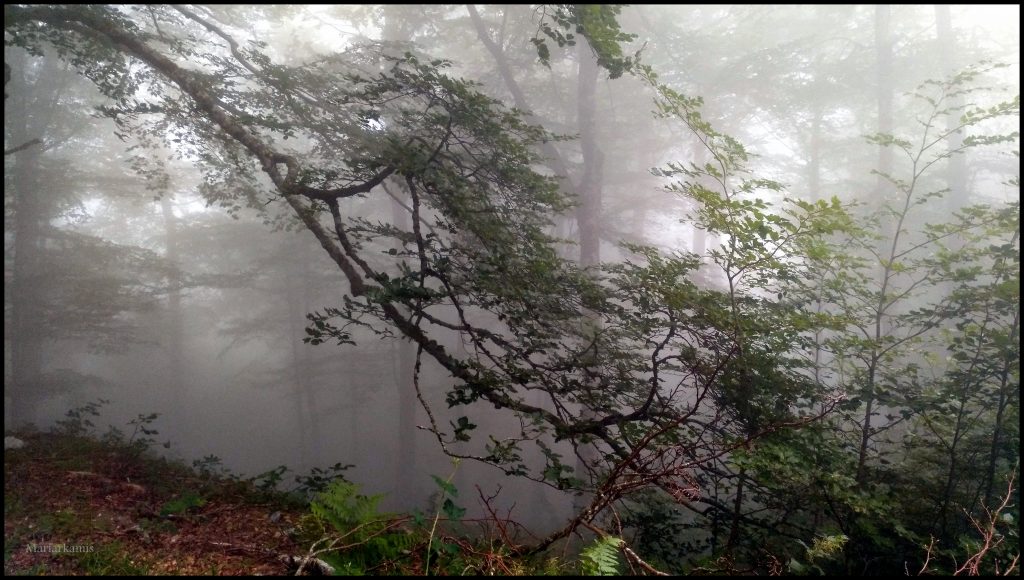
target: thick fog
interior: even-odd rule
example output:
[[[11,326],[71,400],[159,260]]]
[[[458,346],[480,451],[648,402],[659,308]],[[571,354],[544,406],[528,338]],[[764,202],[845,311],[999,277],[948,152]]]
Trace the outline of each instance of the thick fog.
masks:
[[[202,170],[229,161],[196,144],[225,139],[209,121],[188,132],[171,122],[134,132],[102,112],[111,101],[51,46],[38,55],[8,42],[5,93],[5,430],[30,424],[49,429],[71,409],[105,398],[95,432],[126,426],[141,413],[157,413],[158,452],[190,462],[216,456],[229,471],[249,477],[286,464],[285,486],[314,467],[351,464],[344,474],[368,493],[384,493],[388,510],[428,509],[437,487],[431,477],[452,474],[469,518],[483,515],[476,488],[513,517],[540,533],[560,526],[573,512],[573,495],[476,461],[463,459],[456,469],[431,430],[431,420],[450,437],[463,414],[476,425],[472,441],[451,443],[449,452],[481,455],[487,442],[517,438],[523,420],[489,403],[450,409],[446,397],[459,380],[425,353],[414,385],[417,347],[399,332],[350,325],[346,345],[331,337],[312,345],[313,314],[345,307],[350,281],[283,199],[259,195],[271,181],[256,165],[244,181],[228,171],[213,180]],[[782,184],[763,198],[859,202],[854,214],[876,209],[880,164],[894,175],[905,175],[912,163],[899,154],[887,159],[867,136],[881,132],[915,136],[921,109],[911,96],[925,80],[941,78],[983,61],[1007,66],[984,69],[977,83],[992,89],[965,95],[983,105],[1008,99],[1019,92],[1019,6],[892,6],[883,19],[877,6],[692,6],[626,6],[618,17],[623,32],[636,35],[623,52],[656,71],[657,81],[702,101],[701,118],[747,147],[750,172]],[[526,113],[525,120],[564,137],[540,147],[534,171],[564,178],[562,189],[591,192],[587,202],[552,219],[547,233],[562,239],[557,252],[585,266],[637,259],[622,242],[706,256],[693,281],[706,288],[726,288],[729,282],[707,255],[729,241],[693,225],[694,202],[668,189],[672,179],[653,169],[713,162],[708,150],[680,120],[657,115],[652,85],[630,73],[612,79],[584,41],[562,46],[548,38],[549,63],[538,59],[539,9],[525,5],[281,6],[200,6],[194,10],[245,48],[258,41],[273,64],[292,67],[341,53],[342,65],[369,71],[377,64],[356,61],[360,44],[388,54],[452,61],[443,74],[477,82],[481,92]],[[972,204],[1016,200],[1019,159],[1005,148],[979,146],[923,175],[924,188],[950,188],[942,204],[900,225],[913,238],[926,221]],[[411,229],[410,203],[396,174],[371,190],[336,201],[346,217]],[[105,81],[135,92],[141,118],[165,90],[137,61]],[[398,277],[417,256],[379,238],[358,240],[371,265]],[[397,113],[350,124],[354,140],[402,130],[403,117]],[[209,29],[181,27],[160,35],[197,35],[209,54],[230,58],[230,44]],[[430,335],[448,351],[467,358],[475,347],[462,333],[437,325]],[[523,463],[543,472],[545,460],[536,446],[524,446]],[[483,309],[467,314],[477,325],[502,324]],[[551,444],[570,467],[577,459],[565,441]],[[994,119],[986,131],[1015,131],[1015,119]],[[284,100],[250,112],[271,119]],[[125,16],[148,28],[147,15],[125,7]],[[550,406],[543,393],[526,393],[528,403]],[[177,116],[188,116],[193,105],[182,95]],[[216,97],[230,111],[233,96]],[[458,316],[450,306],[436,315]]]

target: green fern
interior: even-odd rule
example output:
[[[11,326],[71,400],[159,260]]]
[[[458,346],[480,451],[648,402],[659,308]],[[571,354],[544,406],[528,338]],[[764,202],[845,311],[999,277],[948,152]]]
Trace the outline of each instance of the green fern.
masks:
[[[621,564],[619,551],[624,542],[619,538],[612,536],[597,539],[596,541],[582,551],[580,558],[583,575],[593,576],[598,575],[621,575]]]
[[[313,514],[321,518],[340,532],[345,532],[382,516],[377,511],[378,505],[383,496],[382,494],[367,496],[358,494],[358,485],[345,481],[335,481],[311,503],[311,510]]]
[[[371,568],[396,559],[413,545],[414,537],[404,531],[385,532],[393,519],[393,514],[378,512],[378,506],[383,494],[369,496],[358,494],[358,485],[347,481],[336,480],[310,504],[311,513],[318,519],[333,528],[339,535],[345,535],[345,544],[358,546],[342,554],[329,554],[323,558],[345,574],[358,574],[367,572]]]

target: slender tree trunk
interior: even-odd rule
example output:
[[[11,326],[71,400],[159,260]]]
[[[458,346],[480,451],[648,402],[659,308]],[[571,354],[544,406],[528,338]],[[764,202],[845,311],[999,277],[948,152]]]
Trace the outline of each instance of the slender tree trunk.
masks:
[[[707,289],[709,284],[708,275],[709,267],[707,263],[706,255],[708,248],[709,232],[693,223],[693,232],[691,246],[691,251],[701,258],[701,264],[693,274],[693,281],[700,289]],[[690,156],[694,164],[702,167],[710,157],[709,152],[702,144],[697,144],[691,149]],[[690,200],[690,206],[695,214],[699,208],[699,203],[694,200]]]
[[[309,428],[309,421],[314,413],[309,413],[305,394],[307,379],[306,375],[308,371],[305,367],[301,350],[303,345],[302,338],[304,332],[299,322],[304,313],[300,312],[301,308],[294,299],[289,299],[285,303],[287,309],[288,335],[291,348],[292,394],[291,398],[295,415],[296,429],[298,433],[299,463],[304,467],[311,465],[310,458],[311,439]],[[289,296],[294,296],[293,292],[289,291]],[[292,273],[287,274],[291,277]]]
[[[874,414],[874,387],[876,376],[877,359],[870,363],[866,379],[865,392],[865,406],[863,420],[861,426],[861,439],[858,451],[858,458],[856,478],[858,485],[864,485],[866,481],[867,456],[870,448],[870,439],[872,432],[871,419]]]
[[[742,516],[744,486],[745,484],[745,467],[741,467],[739,471],[737,485],[733,503],[733,519],[731,524],[729,536],[724,550],[728,553],[735,547],[739,539],[740,527]]]
[[[812,202],[822,199],[821,182],[822,132],[824,108],[819,105],[814,108],[808,147],[808,159],[806,176],[808,189],[808,200]],[[822,333],[819,329],[815,332],[814,367],[814,377],[815,383],[821,385],[823,380],[821,372],[824,354]],[[824,310],[824,302],[822,298],[824,280],[817,280],[817,286],[815,304],[815,312],[820,315]],[[820,506],[816,517],[820,517]],[[818,59],[819,67],[822,59]]]
[[[964,434],[964,420],[966,412],[967,394],[965,385],[957,412],[957,416],[950,446],[948,452],[948,465],[945,484],[939,514],[939,528],[940,538],[948,538],[948,518],[955,486],[959,474],[958,469],[958,459],[959,443]]]
[[[1006,349],[1000,371],[999,395],[995,423],[991,441],[989,460],[985,476],[984,506],[989,508],[993,507],[994,495],[994,485],[1004,429],[1005,413],[1009,402],[1010,388],[1016,388],[1010,381],[1012,365],[1016,362],[1017,353],[1013,353],[1010,349]],[[1008,333],[1009,339],[1009,344],[1019,344],[1019,326],[1020,310],[1019,305],[1014,312],[1014,317]]]
[[[308,433],[310,444],[310,454],[314,465],[321,466],[324,459],[323,454],[323,435],[321,427],[321,414],[317,399],[317,383],[314,379],[313,372],[313,351],[309,348],[301,348],[300,363],[303,369],[301,385],[303,399],[308,419]],[[302,316],[313,310],[314,274],[308,260],[300,260],[300,277],[302,284]],[[302,255],[298,253],[293,255]]]
[[[952,26],[949,5],[935,5],[937,37],[940,59],[944,66],[943,75],[954,75],[958,68],[958,48]],[[951,211],[957,211],[970,203],[967,185],[967,164],[966,153],[953,155],[947,159],[947,182],[949,190],[946,199],[946,206]],[[956,113],[949,116],[947,130],[955,128],[959,123],[960,110],[964,107],[964,96],[960,94],[951,97],[949,105]],[[954,151],[963,147],[964,137],[963,132],[953,132],[947,139],[948,149]]]
[[[522,111],[529,112],[531,108],[525,94],[519,85],[513,72],[513,68],[506,57],[500,38],[496,42],[474,5],[467,5],[467,9],[479,40],[491,55],[504,84],[512,96],[514,105]],[[561,191],[570,195],[575,194],[576,189],[573,183],[566,163],[558,149],[551,143],[546,141],[540,145],[543,158],[557,177]],[[554,504],[548,496],[551,490],[543,486],[535,486],[533,503],[538,506],[547,506],[552,508],[545,512],[544,526],[552,524],[558,517]],[[571,238],[572,224],[570,219],[559,219],[556,224],[556,237]],[[529,392],[526,397],[530,404],[544,406],[546,402],[542,392]],[[527,113],[526,120],[531,123],[542,125],[542,120],[531,114]],[[564,246],[559,249],[560,255],[566,256],[573,249]],[[504,10],[510,10],[507,5]]]
[[[34,420],[36,402],[39,398],[40,380],[43,369],[43,348],[45,343],[44,314],[41,298],[47,289],[41,287],[42,261],[42,245],[47,214],[46,199],[40,167],[41,149],[35,146],[20,150],[15,154],[14,171],[14,202],[15,206],[13,276],[11,283],[11,304],[13,323],[11,350],[12,371],[11,406],[11,427],[21,426]],[[41,136],[32,135],[28,120],[29,116],[28,87],[16,86],[10,99],[9,114],[6,123],[11,131],[12,142],[20,144]],[[23,72],[27,59],[19,55],[12,57],[18,75]]]
[[[491,53],[499,73],[505,85],[511,93],[515,107],[523,111],[531,111],[530,104],[515,78],[512,67],[505,55],[502,47],[492,39],[486,25],[474,5],[466,5],[478,37],[487,50]],[[541,150],[545,159],[555,173],[563,190],[571,194],[574,190],[573,184],[569,181],[570,173],[567,164],[556,147],[546,140],[541,146]],[[532,124],[543,124],[534,115],[528,114],[525,119]]]
[[[824,115],[824,111],[822,106],[816,106],[813,113],[809,143],[807,171],[808,188],[810,201],[816,201],[823,198],[821,187],[821,165],[822,143],[822,127]]]
[[[948,538],[949,528],[949,512],[951,507],[953,491],[957,476],[957,455],[959,440],[961,440],[967,395],[966,388],[956,415],[956,424],[949,449],[949,464],[946,474],[946,481],[942,496],[942,503],[939,509],[939,526],[941,538]],[[964,154],[957,154],[949,157],[946,161],[946,186],[949,190],[944,201],[947,209],[950,213],[961,208],[968,204],[967,177],[967,160]],[[939,48],[938,53],[943,65],[943,75],[952,75],[956,70],[956,40],[953,34],[948,5],[936,4],[935,9],[935,19],[936,39]],[[946,140],[949,151],[955,151],[964,147],[964,134],[958,131],[950,133]],[[949,106],[957,112],[964,107],[964,95],[955,95],[950,98]],[[949,115],[946,121],[947,131],[955,128],[959,121],[959,114]]]
[[[578,206],[576,214],[578,226],[580,253],[580,265],[585,268],[597,266],[600,262],[600,243],[602,188],[602,172],[603,156],[598,146],[596,131],[596,90],[599,68],[588,44],[584,41],[578,44],[578,106],[577,121],[583,160],[583,169],[580,181]],[[578,446],[577,453],[576,476],[586,480],[589,468],[597,464],[598,450],[593,444]],[[595,335],[600,331],[600,320],[588,315],[584,322]],[[591,409],[584,407],[581,411],[582,418],[589,419],[595,416]],[[586,498],[580,496],[577,507],[586,503]]]
[[[166,279],[169,287],[165,323],[162,341],[166,349],[168,392],[169,398],[165,401],[179,428],[188,429],[188,418],[192,415],[188,410],[186,369],[183,354],[184,343],[183,332],[183,313],[180,287],[182,283],[180,272],[176,271]],[[180,268],[180,243],[177,219],[173,212],[173,202],[169,195],[164,194],[160,200],[160,207],[164,225],[165,258],[176,268]]]
[[[416,471],[416,438],[417,432],[415,422],[417,401],[413,380],[415,361],[415,348],[411,341],[400,338],[395,346],[397,356],[394,360],[395,389],[398,400],[397,426],[395,430],[397,455],[394,459],[395,492],[402,498],[410,498],[415,488],[414,484]],[[383,31],[383,39],[389,41],[407,41],[411,38],[406,19],[401,13],[401,7],[390,6],[385,9],[385,23]],[[408,212],[398,200],[392,200],[392,210],[393,226],[408,232],[411,228],[411,218]]]
[[[284,289],[288,298],[286,302],[289,333],[289,339],[292,346],[290,366],[292,370],[292,395],[299,439],[299,461],[304,467],[320,465],[322,460],[322,432],[320,426],[321,413],[316,399],[313,369],[313,350],[301,342],[304,335],[304,326],[301,322],[307,313],[312,310],[313,274],[307,261],[299,260],[287,271]],[[294,245],[290,255],[302,255],[299,249],[302,244],[300,239],[296,238],[290,242]]]
[[[891,10],[889,5],[877,5],[875,11],[875,35],[877,62],[876,93],[878,104],[878,133],[892,134],[893,129],[893,110],[892,45],[890,17]],[[857,478],[858,485],[865,485],[866,465],[872,431],[872,418],[874,413],[875,389],[879,360],[877,344],[886,333],[884,318],[884,283],[875,314],[875,340],[876,346],[873,350],[863,391],[865,409],[861,426],[861,440],[858,453]],[[877,177],[875,196],[879,208],[885,208],[890,202],[891,183],[884,176],[892,174],[894,163],[892,148],[879,145],[877,170],[882,174]],[[879,255],[885,255],[886,247],[897,233],[886,213],[881,228],[883,233],[879,248]],[[882,278],[888,280],[889,267],[882,265]]]
[[[39,153],[29,148],[18,153],[15,166],[15,186],[14,277],[12,281],[12,307],[14,323],[12,345],[12,416],[13,426],[19,426],[34,421],[35,401],[39,398],[40,379],[42,374],[44,337],[40,326],[44,318],[39,296],[46,290],[37,286],[41,283],[42,207],[38,200],[33,198],[39,195],[38,183]]]
[[[891,31],[891,7],[887,5],[878,5],[875,10],[876,24],[875,34],[876,50],[876,94],[878,110],[878,132],[888,134],[893,132],[894,85],[892,68],[893,52],[893,43]],[[892,148],[880,145],[878,151],[878,171],[883,174],[891,175],[894,165],[894,153]],[[882,175],[878,175],[876,182],[876,201],[881,206],[888,202],[891,183]]]

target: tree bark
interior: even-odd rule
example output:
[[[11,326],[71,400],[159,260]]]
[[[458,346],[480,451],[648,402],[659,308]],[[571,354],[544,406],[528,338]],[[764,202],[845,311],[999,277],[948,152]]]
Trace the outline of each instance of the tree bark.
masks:
[[[580,136],[583,164],[578,195],[577,218],[580,253],[579,263],[584,269],[600,265],[600,245],[602,186],[602,153],[597,145],[596,124],[596,89],[599,70],[595,57],[586,41],[582,40],[578,45],[578,58],[579,62],[577,100],[577,125]],[[591,467],[597,463],[598,449],[592,444],[580,444],[577,450],[576,476],[586,481]],[[600,331],[600,320],[592,316],[588,316],[582,323],[588,325],[595,337]],[[585,407],[581,410],[581,419],[592,420],[597,417],[592,409]],[[590,500],[581,495],[577,501],[577,507],[584,507]]]
[[[393,361],[398,410],[395,430],[397,454],[394,467],[395,492],[400,497],[409,498],[416,488],[413,484],[415,480],[416,470],[416,409],[418,404],[413,379],[415,364],[415,348],[412,342],[404,338],[399,338],[395,347],[398,356]],[[401,7],[388,5],[385,9],[385,23],[383,31],[383,39],[387,41],[411,41],[407,20],[401,13]],[[408,200],[391,199],[391,207],[394,226],[404,231],[409,231],[411,227],[411,217],[401,202]],[[404,196],[399,189],[396,195]]]
[[[935,5],[935,12],[939,60],[944,64],[943,75],[951,76],[956,73],[959,65],[957,61],[958,49],[951,22],[950,5]],[[952,155],[947,160],[947,184],[949,191],[946,195],[946,205],[950,212],[958,210],[970,204],[969,193],[967,186],[967,165],[966,153]],[[958,126],[960,113],[965,104],[963,94],[950,96],[949,106],[956,112],[947,118],[947,131]],[[961,130],[950,134],[946,141],[950,152],[962,148],[965,139]]]
[[[877,66],[876,71],[876,94],[878,106],[878,133],[893,134],[893,111],[894,89],[892,74],[892,56],[891,9],[889,5],[878,5],[875,9],[875,35]],[[875,385],[879,362],[878,343],[886,333],[883,309],[885,302],[884,282],[875,313],[875,347],[872,353],[863,393],[865,407],[861,427],[856,479],[858,485],[864,485],[866,478],[867,457],[870,445],[875,398]],[[878,156],[878,171],[883,175],[878,175],[876,182],[875,199],[878,208],[885,208],[890,201],[892,185],[884,175],[891,175],[894,167],[894,155],[891,147],[879,145]],[[894,231],[888,215],[884,213],[881,227],[882,235],[879,246],[879,256],[885,255],[887,244],[891,244],[898,232]],[[882,265],[882,276],[887,280],[889,276],[889,266]]]
[[[166,401],[170,406],[176,421],[187,422],[189,415],[186,387],[187,383],[183,352],[184,348],[183,323],[184,316],[181,297],[181,278],[179,270],[168,277],[167,282],[169,287],[163,341],[166,348],[168,373],[167,380],[170,384],[170,398]],[[164,225],[165,258],[175,268],[180,268],[180,243],[177,220],[173,212],[173,202],[170,196],[166,194],[160,198],[160,207]],[[187,428],[187,424],[178,424],[183,428]]]
[[[42,288],[44,227],[49,217],[40,164],[42,152],[40,147],[27,147],[15,153],[13,189],[15,206],[13,276],[11,283],[11,304],[13,323],[11,342],[12,381],[10,418],[12,427],[22,426],[34,420],[36,403],[40,396],[40,381],[43,369],[43,350],[45,342],[44,309],[41,297],[46,291]],[[13,142],[22,143],[39,136],[30,134],[43,128],[44,122],[31,122],[29,87],[21,86],[16,88],[10,100],[10,115],[7,120]],[[12,57],[19,76],[29,63],[21,54]]]

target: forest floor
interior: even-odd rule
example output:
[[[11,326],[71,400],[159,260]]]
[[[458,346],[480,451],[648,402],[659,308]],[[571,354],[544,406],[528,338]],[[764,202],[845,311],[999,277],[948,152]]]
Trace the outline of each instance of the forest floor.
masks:
[[[494,532],[470,534],[466,528],[448,526],[440,515],[379,513],[375,507],[378,496],[357,495],[357,487],[347,482],[315,496],[324,508],[314,516],[307,496],[281,492],[270,485],[205,468],[200,461],[192,467],[157,456],[146,443],[126,441],[123,434],[102,438],[58,431],[45,433],[29,429],[11,434],[25,445],[4,451],[4,575],[292,575],[305,560],[304,573],[381,574],[418,575],[465,575],[578,574],[582,569],[579,561],[543,555],[522,557]],[[321,548],[327,540],[340,547],[307,560],[311,547]],[[504,525],[496,520],[502,536],[508,537]],[[325,565],[325,569],[309,570],[312,563]]]
[[[4,452],[4,574],[68,574],[105,575],[150,574],[230,575],[285,574],[293,572],[281,556],[306,554],[291,534],[306,511],[302,506],[284,504],[239,482],[205,477],[184,466],[156,457],[130,445],[109,445],[90,438],[50,433],[16,433],[26,446]]]

